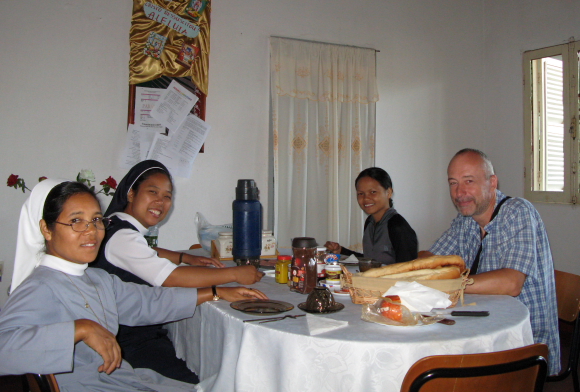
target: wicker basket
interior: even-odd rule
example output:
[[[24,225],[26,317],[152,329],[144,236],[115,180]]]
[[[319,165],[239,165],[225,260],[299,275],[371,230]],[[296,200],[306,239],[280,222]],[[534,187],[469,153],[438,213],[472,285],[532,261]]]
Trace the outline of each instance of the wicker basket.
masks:
[[[348,271],[344,265],[342,265],[343,273],[341,279],[342,288],[348,288],[353,304],[360,304],[374,303],[392,286],[398,281],[394,279],[363,277],[360,273],[354,274]],[[449,294],[449,298],[452,303],[450,307],[455,307],[459,301],[463,304],[463,292],[470,279],[468,277],[469,269],[466,269],[459,278],[455,279],[433,280],[418,280],[417,282],[424,285],[444,292]]]

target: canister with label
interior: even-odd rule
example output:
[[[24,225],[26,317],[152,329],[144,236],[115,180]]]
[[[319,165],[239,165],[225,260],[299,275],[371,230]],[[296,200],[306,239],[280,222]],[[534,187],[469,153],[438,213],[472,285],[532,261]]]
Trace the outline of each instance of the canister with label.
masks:
[[[278,260],[275,266],[275,279],[277,283],[284,284],[288,282],[289,270],[290,265],[292,257],[288,256],[281,255],[276,259]]]
[[[326,281],[325,286],[327,287],[332,291],[340,290],[341,286],[340,277],[342,274],[342,269],[339,264],[326,264]]]
[[[221,258],[225,258],[232,257],[233,241],[233,232],[219,232],[219,236],[216,242],[217,249]]]
[[[261,255],[264,256],[272,256],[276,255],[276,240],[274,236],[272,231],[263,230],[262,234],[262,248]]]
[[[338,264],[327,264],[325,270],[326,268],[326,283],[327,285],[338,286],[337,288],[339,288],[341,284],[340,282],[342,271],[341,266]]]
[[[327,252],[327,248],[323,246],[317,248],[316,256],[317,260],[317,281],[318,283],[323,280],[324,280],[326,276],[325,273],[326,262],[325,260]]]
[[[292,281],[291,290],[303,294],[308,294],[316,287],[317,279],[317,267],[316,252],[317,244],[315,239],[311,237],[295,237],[292,241],[293,258],[291,268],[291,277]]]

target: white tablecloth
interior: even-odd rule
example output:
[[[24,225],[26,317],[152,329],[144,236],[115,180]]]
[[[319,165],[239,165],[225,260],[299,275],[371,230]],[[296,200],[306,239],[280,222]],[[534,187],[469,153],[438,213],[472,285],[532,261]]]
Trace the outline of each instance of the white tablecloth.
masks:
[[[335,392],[348,391],[399,391],[404,376],[413,363],[426,356],[441,354],[462,354],[498,351],[533,344],[528,309],[521,303],[510,296],[465,295],[465,305],[476,302],[475,306],[458,307],[454,310],[490,310],[490,317],[455,317],[456,324],[452,326],[437,324],[415,327],[392,327],[361,321],[361,305],[352,304],[349,297],[335,297],[346,306],[342,311],[330,314],[315,316],[348,321],[347,327],[310,337],[306,317],[262,324],[242,322],[246,319],[258,318],[233,309],[227,301],[208,302],[201,305],[192,318],[167,325],[178,355],[200,376],[199,390],[208,392],[249,391]],[[291,303],[296,308],[284,314],[305,314],[295,306],[306,300],[306,295],[290,292],[287,286],[276,283],[272,277],[266,276],[253,287],[264,291],[270,298]]]

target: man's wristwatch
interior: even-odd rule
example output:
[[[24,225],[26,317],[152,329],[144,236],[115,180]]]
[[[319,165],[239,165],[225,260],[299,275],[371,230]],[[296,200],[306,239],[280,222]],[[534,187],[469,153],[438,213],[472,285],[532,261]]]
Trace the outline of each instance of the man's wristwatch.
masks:
[[[213,285],[212,288],[213,297],[212,299],[213,301],[217,301],[220,300],[220,296],[217,294],[217,290],[215,285]]]

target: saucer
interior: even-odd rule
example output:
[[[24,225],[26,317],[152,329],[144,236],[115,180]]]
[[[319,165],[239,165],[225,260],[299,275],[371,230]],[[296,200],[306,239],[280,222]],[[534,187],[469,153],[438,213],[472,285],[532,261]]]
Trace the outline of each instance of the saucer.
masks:
[[[242,300],[230,303],[231,308],[250,314],[254,315],[275,314],[285,312],[290,310],[295,307],[291,304],[283,301],[271,300],[250,299],[248,300]]]
[[[336,291],[331,290],[332,294],[336,297],[350,297],[350,291],[348,290],[344,290],[340,289],[342,290]]]
[[[327,314],[337,312],[343,309],[344,308],[344,304],[338,302],[336,303],[328,309],[324,311],[310,310],[306,308],[306,302],[305,302],[298,304],[298,308],[304,311],[309,313],[320,314]]]

